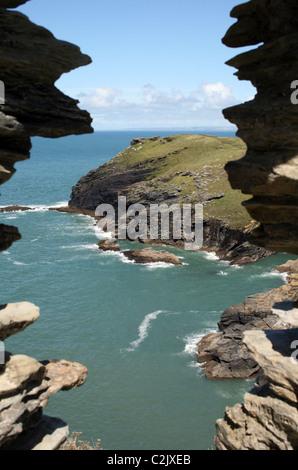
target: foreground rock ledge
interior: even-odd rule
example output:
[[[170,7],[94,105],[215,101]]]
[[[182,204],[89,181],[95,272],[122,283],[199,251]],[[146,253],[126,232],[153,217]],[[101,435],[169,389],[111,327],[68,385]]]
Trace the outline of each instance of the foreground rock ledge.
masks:
[[[298,338],[298,329],[284,331],[250,331],[245,333],[245,342],[253,357],[263,369],[267,383],[261,387],[257,387],[245,395],[243,404],[238,404],[231,408],[226,408],[225,418],[216,422],[216,432],[215,443],[218,450],[298,450],[298,411],[297,407],[298,385],[298,376],[297,372],[298,364],[291,356],[292,352],[291,343]]]
[[[222,315],[221,320],[218,324],[219,329],[219,333],[212,333],[204,337],[198,344],[199,351],[199,355],[198,359],[204,368],[204,373],[208,379],[231,379],[235,378],[248,379],[252,378],[258,374],[260,370],[260,366],[251,354],[243,340],[245,332],[249,330],[286,329],[296,326],[294,322],[295,312],[295,304],[298,298],[298,275],[294,274],[288,277],[288,284],[264,293],[252,295],[246,298],[244,302],[233,306],[227,309]]]

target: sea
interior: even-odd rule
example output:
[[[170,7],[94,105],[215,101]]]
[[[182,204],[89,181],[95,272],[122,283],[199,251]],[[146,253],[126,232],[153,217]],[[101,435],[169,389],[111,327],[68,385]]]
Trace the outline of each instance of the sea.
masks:
[[[70,431],[80,433],[80,439],[94,444],[99,438],[104,450],[214,450],[215,422],[224,416],[225,407],[243,401],[243,396],[255,383],[250,380],[207,381],[197,358],[197,342],[206,334],[217,331],[217,324],[223,311],[229,306],[243,301],[246,296],[281,286],[286,278],[274,271],[274,267],[296,257],[286,254],[277,254],[253,264],[238,267],[219,260],[214,253],[189,252],[173,248],[167,248],[182,259],[182,266],[159,264],[138,265],[128,261],[120,253],[100,253],[96,244],[104,236],[91,217],[49,211],[49,207],[66,205],[70,197],[71,189],[83,175],[102,164],[130,145],[131,138],[191,133],[213,134],[209,131],[163,130],[96,132],[92,135],[74,136],[57,139],[34,138],[31,159],[17,164],[17,172],[11,180],[1,187],[0,206],[17,205],[30,206],[33,211],[0,214],[0,223],[18,226],[23,238],[0,255],[1,304],[28,301],[40,307],[41,315],[37,322],[5,342],[6,349],[14,354],[24,354],[40,360],[64,359],[84,364],[89,370],[85,386],[52,397],[45,411],[47,415],[59,417],[69,423]],[[141,246],[137,243],[121,241],[121,249]],[[218,131],[213,135],[234,136],[234,132]]]

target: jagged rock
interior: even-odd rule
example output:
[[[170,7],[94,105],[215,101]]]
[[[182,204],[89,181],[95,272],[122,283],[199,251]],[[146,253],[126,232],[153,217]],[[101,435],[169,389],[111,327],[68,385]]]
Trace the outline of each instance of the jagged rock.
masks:
[[[11,245],[13,243],[21,239],[21,236],[17,227],[9,226],[2,224],[0,224],[0,251],[4,251],[8,249]]]
[[[35,322],[39,317],[40,312],[38,307],[30,303],[26,302],[22,302],[20,303],[8,304],[0,307],[0,341],[3,341],[9,337],[24,330],[28,326]]]
[[[159,262],[163,262],[176,265],[180,265],[182,264],[178,257],[171,253],[167,251],[163,250],[158,251],[151,248],[147,248],[140,250],[129,250],[121,252],[129,259],[136,262],[136,263],[143,264]]]
[[[37,451],[51,451],[58,450],[62,444],[66,441],[69,435],[69,427],[65,422],[58,418],[54,418],[44,415],[39,425],[29,432],[24,432],[9,448],[10,451],[17,450],[26,451],[30,450]]]
[[[210,136],[188,135],[163,138],[165,145],[161,145],[159,138],[147,139],[135,139],[130,143],[137,145],[142,141],[142,148],[135,158],[135,146],[128,147],[108,162],[82,177],[73,188],[68,211],[92,212],[94,216],[97,207],[101,204],[111,204],[117,216],[118,210],[118,196],[125,197],[127,206],[138,203],[143,205],[149,214],[151,205],[162,204],[173,205],[192,204],[193,210],[196,203],[204,204],[204,249],[214,251],[221,258],[236,264],[246,264],[271,255],[273,253],[249,243],[249,235],[255,224],[248,228],[249,218],[243,209],[232,211],[229,205],[229,191],[226,187],[227,177],[224,167],[226,160],[218,149],[218,138]],[[160,219],[157,240],[150,240],[150,217],[148,217],[146,241],[153,245],[162,243],[180,248],[185,246],[183,235],[178,238],[173,235],[173,223],[170,224],[167,240],[162,236]],[[220,144],[230,159],[245,152],[246,148],[240,139],[221,138]],[[219,164],[205,166],[205,155],[210,151]],[[220,199],[224,199],[220,211],[214,211]],[[198,154],[198,163],[193,162],[193,154]],[[244,217],[236,223],[235,218],[239,217],[242,212]],[[179,171],[184,164],[185,171]],[[201,188],[198,192],[198,179]],[[195,167],[196,171],[186,169]]]
[[[30,0],[0,0],[0,8],[16,8],[19,6],[24,4],[28,2]]]
[[[45,377],[50,380],[50,386],[47,392],[52,395],[57,393],[59,390],[65,391],[72,390],[70,389],[82,386],[85,382],[87,377],[88,371],[86,367],[78,363],[74,362],[74,363],[64,360],[53,360],[49,361],[44,361],[43,364],[46,370]]]
[[[275,268],[277,272],[283,273],[294,274],[298,274],[298,259],[296,260],[290,260],[286,263]]]
[[[102,239],[98,244],[99,249],[103,251],[112,251],[116,252],[120,251],[120,245],[117,243],[116,239]]]
[[[141,144],[145,142],[146,141],[155,141],[160,140],[160,137],[158,136],[154,136],[156,137],[142,138],[135,138],[132,140],[130,145],[132,146]]]
[[[1,208],[0,209],[0,213],[20,212],[24,212],[26,211],[33,210],[29,207],[15,205],[13,206],[9,206]]]
[[[227,408],[224,419],[218,420],[216,424],[216,434],[215,443],[218,450],[298,450],[298,420],[297,401],[298,385],[297,362],[293,361],[291,356],[292,352],[291,347],[293,340],[297,340],[298,329],[283,331],[246,331],[244,341],[255,359],[262,368],[268,383],[261,387],[257,387],[245,395],[243,405],[238,404],[231,408]]]
[[[0,372],[0,448],[7,447],[26,431],[26,440],[31,438],[31,430],[33,430],[33,436],[35,436],[35,427],[40,425],[42,418],[42,410],[48,403],[49,397],[61,390],[64,391],[83,385],[87,376],[87,369],[80,364],[66,361],[45,361],[42,363],[30,357],[19,355],[12,355],[6,352],[6,361]]]
[[[203,230],[204,248],[205,250],[215,252],[222,260],[226,260],[233,264],[242,265],[254,262],[272,255],[272,252],[256,246],[252,244],[248,241],[252,229],[251,227],[242,230],[233,228],[219,220],[214,218],[209,220],[204,220]]]
[[[258,374],[260,370],[259,364],[253,358],[246,345],[243,341],[244,333],[249,330],[286,329],[296,325],[292,323],[290,311],[295,317],[295,312],[294,305],[298,298],[298,286],[296,276],[289,277],[289,283],[271,291],[250,296],[242,303],[229,308],[222,314],[221,320],[218,324],[220,332],[210,334],[203,338],[198,344],[199,354],[199,362],[203,364],[205,376],[210,379],[252,378]]]
[[[31,146],[30,136],[56,137],[92,132],[90,115],[77,107],[78,102],[64,95],[53,85],[62,74],[92,61],[89,57],[81,53],[78,47],[57,39],[47,30],[30,22],[26,16],[18,12],[4,10],[26,3],[26,0],[0,0],[0,56],[1,80],[5,86],[5,98],[0,105],[0,184],[4,183],[13,175],[15,163],[29,158]],[[14,450],[23,449],[34,449],[38,450],[55,449],[67,438],[68,428],[63,422],[43,417],[42,412],[52,394],[80,386],[86,381],[87,369],[82,365],[65,361],[47,361],[43,363],[24,355],[13,355],[7,352],[3,353],[3,344],[1,343],[0,386],[0,449],[7,449],[14,443]],[[0,341],[6,340],[10,336],[24,330],[39,317],[39,309],[27,301],[17,304],[0,305]],[[13,242],[21,238],[17,228],[0,224],[0,251],[8,249]],[[29,208],[15,207],[5,208],[9,211],[16,210],[28,210]]]
[[[257,94],[253,100],[224,110],[224,116],[238,127],[238,135],[247,143],[248,151],[241,160],[229,162],[226,166],[232,188],[241,189],[244,194],[252,194],[253,198],[244,204],[252,218],[260,222],[260,227],[252,233],[252,242],[273,251],[280,251],[298,254],[298,213],[297,209],[298,179],[297,137],[298,109],[291,101],[292,90],[290,85],[298,75],[297,57],[295,52],[298,44],[297,29],[297,19],[298,7],[297,2],[290,0],[283,1],[277,0],[252,0],[234,8],[230,16],[239,19],[229,30],[223,40],[224,44],[231,47],[239,47],[264,43],[256,49],[239,55],[227,63],[238,69],[237,75],[240,80],[250,80],[257,89]]]
[[[5,10],[5,8],[15,8],[26,1],[2,0],[0,4],[0,57],[1,79],[5,86],[5,103],[0,105],[0,185],[9,180],[15,171],[14,164],[29,158],[31,146],[30,136],[57,137],[73,134],[92,133],[90,114],[77,108],[78,101],[70,98],[61,93],[54,85],[58,78],[64,73],[91,62],[90,58],[82,53],[78,47],[63,41],[59,41],[46,29],[34,24],[24,15],[19,12]],[[19,237],[14,228],[0,228],[0,250],[6,250]]]

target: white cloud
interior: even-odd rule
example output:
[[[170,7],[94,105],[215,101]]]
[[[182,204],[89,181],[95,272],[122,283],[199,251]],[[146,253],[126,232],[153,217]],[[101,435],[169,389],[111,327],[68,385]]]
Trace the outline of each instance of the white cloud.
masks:
[[[214,84],[203,84],[203,90],[205,99],[204,104],[207,108],[216,109],[222,109],[227,106],[229,106],[234,103],[234,99],[232,93],[231,86],[225,86],[223,82],[218,82]]]
[[[167,127],[186,127],[228,125],[222,116],[222,108],[235,104],[231,87],[221,82],[213,84],[203,84],[195,90],[185,92],[177,88],[166,90],[159,89],[152,84],[148,84],[137,90],[122,90],[108,86],[103,86],[93,90],[77,94],[83,108],[87,109],[94,119],[95,128],[102,129],[106,128]]]
[[[83,99],[81,99],[85,106],[95,110],[110,109],[115,106],[117,102],[116,100],[122,93],[121,89],[114,88],[107,86],[97,88],[93,93],[88,95],[84,94]]]

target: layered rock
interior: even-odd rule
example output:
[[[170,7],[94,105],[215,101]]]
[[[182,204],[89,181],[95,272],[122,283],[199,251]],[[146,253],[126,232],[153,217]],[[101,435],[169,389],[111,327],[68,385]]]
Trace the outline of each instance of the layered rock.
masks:
[[[5,10],[26,3],[23,1],[5,0],[0,3],[0,78],[5,86],[5,103],[0,105],[0,184],[9,180],[15,171],[15,163],[29,158],[31,146],[30,136],[57,137],[92,132],[91,119],[88,113],[79,109],[77,105],[78,101],[67,97],[55,87],[55,83],[63,73],[68,72],[76,68],[90,63],[91,59],[82,53],[78,47],[63,41],[57,40],[48,30],[34,24],[24,15],[18,12]],[[17,238],[6,231],[5,240],[6,249]]]
[[[201,340],[198,346],[199,350],[199,362],[202,363],[206,377],[210,379],[227,379],[238,378],[247,379],[252,378],[260,372],[260,365],[255,361],[243,340],[245,332],[251,330],[268,330],[287,329],[292,327],[291,318],[291,314],[298,299],[298,275],[291,275],[287,284],[268,292],[252,295],[245,299],[243,303],[238,304],[227,309],[222,315],[221,320],[218,324],[219,329],[219,333],[213,333],[208,335]]]
[[[116,239],[102,239],[98,244],[99,249],[103,251],[112,251],[116,252],[120,251],[120,245],[117,243]]]
[[[238,404],[231,408],[227,408],[223,419],[217,421],[216,426],[217,431],[215,442],[217,449],[222,450],[298,450],[298,375],[297,371],[298,361],[293,356],[293,342],[297,341],[298,333],[297,328],[285,331],[246,331],[244,340],[254,359],[262,368],[267,383],[254,389],[245,395],[243,405]],[[295,320],[298,321],[298,312]]]
[[[198,202],[204,206],[204,224],[203,229],[204,249],[215,252],[222,259],[239,264],[246,264],[268,256],[273,253],[251,244],[248,239],[251,231],[254,226],[244,209],[237,207],[237,200],[241,195],[235,197],[229,185],[224,167],[227,160],[243,155],[246,149],[241,139],[198,135],[179,135],[167,137],[139,138],[133,139],[130,146],[108,162],[84,175],[72,189],[71,199],[68,207],[57,210],[72,213],[80,212],[94,215],[99,204],[111,204],[118,214],[118,196],[126,197],[127,208],[136,203],[143,205],[149,211],[150,206],[165,204],[169,207],[176,204],[191,204],[193,208]],[[150,239],[150,230],[148,230],[148,239],[141,239],[144,243],[154,245],[161,244],[184,248],[185,242],[183,235],[177,239],[173,233],[173,228],[170,223],[169,237],[165,239],[161,234],[160,225],[158,236],[155,240]],[[148,214],[147,225],[150,228],[150,219]]]
[[[224,116],[238,127],[238,135],[246,142],[248,149],[246,155],[239,160],[226,163],[226,168],[232,188],[241,190],[245,194],[252,194],[253,198],[243,203],[252,218],[260,222],[260,226],[252,234],[254,243],[273,251],[291,252],[298,255],[298,141],[297,137],[298,107],[292,103],[291,96],[294,90],[290,87],[294,81],[298,79],[297,46],[298,42],[297,23],[298,4],[293,0],[252,0],[234,8],[230,14],[238,20],[229,30],[223,40],[224,44],[231,47],[240,47],[261,44],[257,49],[241,54],[228,62],[229,65],[238,69],[236,75],[241,80],[250,80],[257,90],[254,100],[224,110]]]
[[[1,95],[0,114],[0,185],[9,180],[15,171],[14,167],[15,163],[30,158],[31,136],[55,137],[92,132],[91,119],[88,113],[77,108],[78,102],[64,95],[53,85],[62,74],[92,61],[89,57],[82,54],[77,46],[58,40],[47,30],[30,22],[26,16],[18,12],[5,10],[24,4],[27,0],[0,0],[0,78],[5,87],[5,100]],[[87,375],[87,368],[77,363],[71,363],[65,360],[41,361],[22,355],[14,355],[5,351],[3,342],[10,336],[20,332],[39,318],[39,309],[28,302],[22,302],[15,304],[7,304],[0,306],[0,448],[16,450],[50,450],[58,448],[68,437],[68,426],[58,418],[51,418],[43,415],[43,410],[51,396],[61,390],[66,390],[83,385]],[[8,249],[14,241],[20,240],[21,236],[17,228],[0,224],[0,251]],[[29,208],[12,206],[7,210],[28,210]]]
[[[261,223],[251,234],[255,244],[274,250],[298,254],[298,198],[298,161],[297,157],[298,143],[297,136],[298,108],[291,99],[293,81],[297,79],[298,69],[296,53],[298,41],[297,24],[298,5],[294,0],[252,0],[233,9],[231,15],[239,20],[228,31],[223,41],[228,46],[239,47],[264,43],[258,48],[240,55],[227,63],[240,71],[236,74],[240,80],[250,80],[258,92],[254,100],[224,111],[225,117],[238,126],[238,135],[247,143],[248,151],[242,159],[225,165],[232,187],[241,190],[245,194],[252,194],[253,198],[243,203],[252,217]],[[227,409],[224,418],[217,421],[215,443],[218,450],[298,450],[298,363],[297,359],[298,329],[298,310],[297,306],[298,290],[297,262],[290,262],[277,270],[289,273],[289,289],[284,298],[278,299],[271,306],[270,323],[273,315],[284,329],[273,330],[271,322],[265,330],[246,328],[241,333],[241,340],[255,365],[262,371],[261,384],[245,395],[243,403]],[[234,323],[235,317],[231,309],[224,319],[226,325],[225,334]],[[261,321],[268,321],[267,309],[256,299]],[[236,318],[240,319],[236,308]]]
[[[56,437],[52,441],[52,448],[58,447],[67,437],[66,432],[67,427],[64,422],[63,433],[57,431],[61,426],[61,421],[43,417],[43,409],[48,403],[49,397],[61,390],[66,390],[83,385],[87,376],[87,368],[77,363],[73,363],[63,360],[46,361],[42,362],[24,355],[16,355],[6,352],[3,363],[0,367],[0,448],[9,448],[13,444],[14,448],[18,449],[19,438],[22,444],[20,448],[30,449],[30,443],[33,438],[38,449],[43,450],[49,446],[48,439],[44,434],[39,442],[32,436],[40,435],[40,426],[44,429],[45,421],[49,424],[51,421],[51,428]],[[39,308],[27,302],[15,304],[8,304],[0,309],[0,337],[3,341],[10,336],[22,331],[39,318]],[[52,429],[55,422],[56,428]]]

